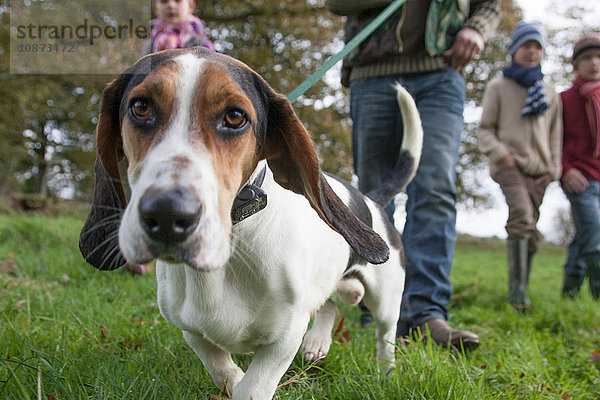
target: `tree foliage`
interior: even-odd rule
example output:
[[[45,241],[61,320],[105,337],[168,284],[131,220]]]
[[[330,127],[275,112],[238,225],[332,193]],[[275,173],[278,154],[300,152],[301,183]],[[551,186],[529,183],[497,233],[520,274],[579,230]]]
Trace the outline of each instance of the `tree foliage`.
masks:
[[[9,75],[9,16],[7,2],[3,1],[1,6],[2,24],[0,31],[0,122],[1,165],[8,167],[4,183],[19,186],[22,191],[41,193],[65,194],[65,189],[77,195],[89,193],[94,153],[91,146],[102,87],[114,77],[99,75]],[[322,1],[297,2],[240,0],[227,2],[207,1],[196,12],[205,22],[218,51],[231,55],[245,62],[263,76],[275,89],[285,94],[292,90],[341,46],[341,19],[327,12]],[[351,178],[349,134],[344,96],[338,86],[320,82],[295,104],[297,113],[314,136],[324,168],[347,178]]]
[[[31,192],[58,194],[72,193],[76,196],[89,196],[92,181],[93,149],[93,136],[102,88],[113,76],[97,75],[9,75],[9,15],[8,0],[0,0],[0,158],[4,173],[0,179],[0,188],[8,186]],[[258,72],[278,91],[285,94],[290,92],[343,46],[343,19],[327,11],[322,0],[289,1],[275,0],[231,0],[227,2],[207,0],[197,3],[196,14],[204,20],[217,50],[240,59]],[[294,104],[294,108],[314,139],[324,169],[351,180],[352,170],[348,92],[339,85],[339,64]],[[484,54],[466,70],[468,109],[475,110],[479,107],[485,86],[507,63],[506,56],[512,28],[523,15],[515,0],[502,0],[504,15],[499,27],[488,40]],[[469,206],[485,203],[486,193],[480,184],[484,161],[477,148],[477,117],[468,118],[459,163],[457,184],[460,202]],[[578,26],[574,34],[561,28],[550,32],[549,56],[565,66],[569,53],[566,49],[585,26]],[[585,8],[568,6],[564,20],[572,22],[582,19]],[[551,74],[553,80],[565,82],[570,70],[556,68]]]
[[[110,76],[97,75],[67,74],[42,75],[36,74],[10,74],[10,38],[9,34],[10,20],[8,2],[3,0],[0,4],[0,15],[2,22],[0,29],[0,162],[5,172],[0,180],[0,186],[16,188],[23,192],[47,195],[67,195],[91,192],[91,169],[94,159],[93,134],[95,127],[101,91]],[[50,5],[52,1],[31,2],[37,6]],[[79,66],[67,64],[78,60],[64,59],[65,66],[76,68]],[[82,13],[85,6],[90,6],[86,4],[73,3]],[[89,57],[81,62],[93,63],[99,61]],[[40,53],[42,61],[44,55]]]

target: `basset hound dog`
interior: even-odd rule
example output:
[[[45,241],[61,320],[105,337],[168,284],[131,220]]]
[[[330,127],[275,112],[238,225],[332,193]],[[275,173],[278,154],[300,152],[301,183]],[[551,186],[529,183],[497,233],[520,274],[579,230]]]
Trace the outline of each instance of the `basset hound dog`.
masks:
[[[144,57],[104,88],[97,128],[94,198],[80,237],[80,249],[87,262],[102,270],[113,270],[127,262],[146,263],[156,260],[158,302],[161,314],[182,330],[185,340],[197,354],[217,386],[236,400],[271,400],[279,382],[300,348],[305,360],[316,360],[328,354],[337,309],[331,297],[335,292],[344,301],[355,304],[362,299],[376,321],[377,356],[385,372],[394,367],[395,333],[405,279],[400,237],[380,206],[406,187],[416,172],[422,141],[422,127],[413,99],[401,86],[397,88],[399,104],[404,113],[404,136],[396,174],[368,198],[340,179],[322,173],[313,142],[286,97],[273,90],[258,74],[236,59],[201,48],[167,50]],[[234,362],[230,353],[255,353],[245,373]],[[311,329],[306,332],[311,316],[315,318]],[[126,161],[126,173],[119,172]]]

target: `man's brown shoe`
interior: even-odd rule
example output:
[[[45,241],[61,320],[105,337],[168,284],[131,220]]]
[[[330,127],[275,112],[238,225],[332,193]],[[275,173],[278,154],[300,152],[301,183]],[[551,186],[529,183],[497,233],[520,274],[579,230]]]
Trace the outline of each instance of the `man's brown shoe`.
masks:
[[[423,336],[426,337],[428,331],[432,340],[438,344],[444,346],[451,345],[459,350],[463,349],[466,351],[476,349],[479,345],[479,340],[477,335],[472,332],[464,330],[456,330],[451,327],[448,322],[440,318],[435,318],[426,322],[419,327]]]

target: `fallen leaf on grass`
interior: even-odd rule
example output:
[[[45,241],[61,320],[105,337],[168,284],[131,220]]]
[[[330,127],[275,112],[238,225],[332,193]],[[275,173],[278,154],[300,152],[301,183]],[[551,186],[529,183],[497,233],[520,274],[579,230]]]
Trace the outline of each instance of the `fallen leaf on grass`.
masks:
[[[345,317],[342,316],[338,321],[338,322],[333,334],[333,339],[339,340],[338,341],[342,344],[350,344],[351,342],[351,334],[349,329],[344,329],[344,327]]]
[[[119,356],[122,356],[128,352],[135,351],[141,347],[141,343],[133,343],[128,339],[124,339],[126,340],[120,341],[117,345],[117,349],[115,350],[115,354]]]
[[[16,276],[15,267],[16,263],[11,259],[0,259],[0,274],[1,276],[3,272],[11,276]]]
[[[599,362],[600,360],[600,350],[598,349],[597,349],[593,351],[592,354],[589,359],[590,362]]]
[[[25,305],[26,303],[27,305],[27,300],[25,299],[24,299],[17,301],[15,304],[15,308],[18,309]]]
[[[147,322],[142,318],[138,316],[132,319],[131,322],[133,326],[142,326],[146,325]]]
[[[537,391],[540,393],[544,391],[546,391],[550,393],[556,393],[561,396],[560,397],[561,399],[566,400],[570,399],[571,395],[568,393],[562,390],[558,390],[558,391],[554,390],[544,382],[540,382],[538,385]]]
[[[109,335],[108,334],[108,329],[107,325],[102,325],[101,328],[101,334],[102,338],[107,339]]]

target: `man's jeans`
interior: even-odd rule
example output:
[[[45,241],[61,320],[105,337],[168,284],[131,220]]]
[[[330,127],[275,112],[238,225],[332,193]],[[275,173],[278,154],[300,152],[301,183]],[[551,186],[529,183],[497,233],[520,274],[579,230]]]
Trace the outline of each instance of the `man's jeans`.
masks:
[[[398,81],[412,94],[419,110],[424,130],[423,150],[417,174],[408,188],[407,217],[403,233],[407,273],[400,320],[398,324],[398,335],[406,335],[409,330],[433,318],[447,319],[447,307],[453,290],[449,278],[454,255],[454,247],[456,239],[456,212],[455,173],[463,127],[463,109],[465,98],[465,83],[462,75],[450,67],[443,70],[420,74],[405,74],[396,76],[356,80],[351,83],[351,114],[353,121],[353,147],[354,167],[359,179],[359,189],[365,193],[377,186],[394,167],[402,140],[402,122],[393,84]],[[388,215],[393,214],[393,205],[387,208]]]
[[[583,277],[585,274],[586,263],[596,262],[600,261],[600,183],[592,180],[586,190],[580,193],[571,193],[565,192],[571,205],[571,210],[576,230],[575,235],[568,249],[567,259],[564,268],[566,275],[578,276]]]

